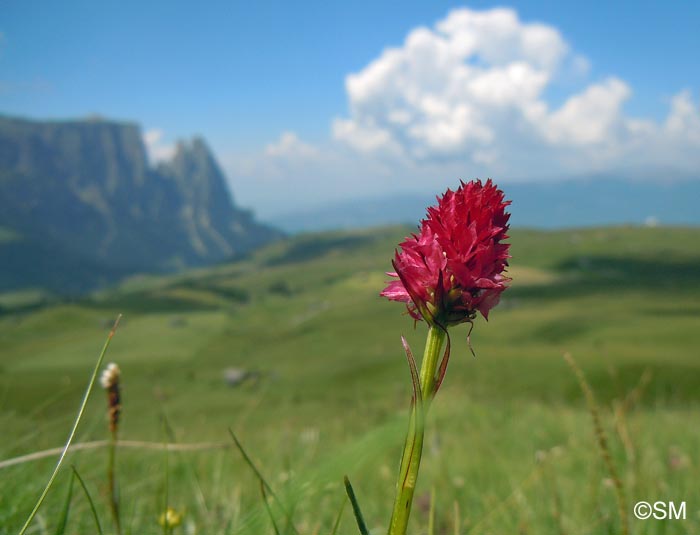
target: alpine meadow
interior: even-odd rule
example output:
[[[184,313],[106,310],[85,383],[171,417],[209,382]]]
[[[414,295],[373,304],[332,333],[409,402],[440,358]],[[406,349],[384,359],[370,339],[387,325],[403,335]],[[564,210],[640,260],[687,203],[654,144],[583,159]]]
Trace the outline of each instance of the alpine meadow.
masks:
[[[65,302],[36,303],[30,295],[5,295],[0,326],[2,400],[1,533],[17,533],[57,461],[59,451],[25,460],[18,456],[62,446],[70,429],[97,354],[117,314],[124,314],[105,359],[121,367],[122,407],[116,465],[123,533],[162,533],[158,520],[166,503],[181,516],[174,533],[331,533],[341,510],[339,533],[358,533],[350,506],[344,507],[343,475],[349,475],[370,531],[383,532],[389,515],[411,390],[400,334],[418,351],[424,334],[395,305],[380,298],[393,248],[413,228],[393,228],[307,235],[274,244],[242,260],[177,276],[133,278],[116,289]],[[476,358],[468,351],[466,327],[452,329],[452,354],[448,373],[426,421],[427,437],[410,528],[413,533],[618,533],[625,513],[632,533],[691,533],[698,528],[700,430],[697,421],[699,251],[688,246],[700,238],[697,229],[616,227],[546,232],[513,229],[509,288],[487,322],[478,318],[471,339]],[[96,386],[62,470],[28,533],[54,533],[61,519],[74,465],[89,491],[105,533],[112,533],[107,476],[109,427],[106,397]],[[631,516],[634,502],[656,499],[687,503],[687,520],[646,523]],[[75,483],[65,533],[95,533],[95,521],[85,494]],[[563,355],[572,355],[591,388],[608,452],[601,452],[589,402]],[[256,475],[234,444],[230,428],[277,497],[264,504]],[[605,456],[609,455],[624,490],[624,509],[620,511]],[[103,440],[102,444],[80,450],[79,445]]]
[[[246,1],[238,0],[120,2],[0,0],[0,535],[700,535],[700,41],[700,2],[580,2],[463,0]]]

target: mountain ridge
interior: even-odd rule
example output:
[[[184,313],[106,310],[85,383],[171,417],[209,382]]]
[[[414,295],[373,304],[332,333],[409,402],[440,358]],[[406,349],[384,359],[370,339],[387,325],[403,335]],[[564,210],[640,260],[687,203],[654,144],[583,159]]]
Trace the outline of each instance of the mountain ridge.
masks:
[[[180,143],[172,160],[151,167],[138,123],[99,119],[59,121],[40,121],[0,116],[0,225],[21,236],[22,248],[16,240],[0,244],[3,257],[12,258],[0,270],[0,288],[48,284],[54,291],[90,289],[134,272],[161,272],[211,264],[246,252],[281,236],[280,231],[256,221],[252,213],[235,205],[222,171],[202,137]],[[88,261],[96,266],[74,281],[69,273],[55,280],[48,272],[59,255],[66,268]]]
[[[700,225],[700,213],[697,209],[697,201],[700,197],[700,180],[695,177],[666,178],[666,174],[660,174],[658,179],[646,178],[635,179],[614,175],[566,178],[558,181],[541,181],[503,182],[498,184],[512,202],[509,210],[512,214],[511,225],[518,227],[549,229],[632,224],[637,225]],[[338,229],[349,229],[398,224],[415,225],[425,214],[426,207],[435,203],[435,194],[415,192],[346,200],[328,203],[314,208],[267,218],[269,223],[290,233]]]

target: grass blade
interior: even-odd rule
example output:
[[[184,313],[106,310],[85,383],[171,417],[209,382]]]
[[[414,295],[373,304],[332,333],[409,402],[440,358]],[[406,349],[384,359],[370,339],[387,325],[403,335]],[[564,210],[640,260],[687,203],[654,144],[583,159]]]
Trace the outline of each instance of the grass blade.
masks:
[[[609,448],[607,436],[604,430],[594,393],[583,372],[569,353],[565,353],[563,357],[576,376],[580,387],[585,396],[589,412],[592,419],[594,431],[598,444],[601,457],[609,473],[610,477],[613,482],[618,508],[618,513],[620,517],[622,535],[629,535],[629,526],[626,501],[623,483],[619,476]]]
[[[350,500],[358,527],[360,531],[361,535],[370,535],[363,517],[359,504],[357,500],[353,489],[348,477],[344,476],[344,482],[345,486],[348,497]]]
[[[72,474],[69,482],[68,489],[66,499],[59,521],[56,531],[56,535],[64,535],[67,523],[72,496],[73,491],[73,487],[75,476]]]
[[[120,503],[119,492],[115,475],[115,462],[117,442],[116,432],[113,432],[111,438],[108,451],[108,463],[107,476],[110,498],[110,505],[117,535],[122,535],[120,512]]]
[[[293,523],[291,515],[284,506],[281,501],[274,492],[245,450],[232,429],[229,428],[229,432],[233,440],[245,461],[254,473],[267,492],[271,496],[283,513],[293,531],[296,535],[300,535]]]
[[[117,318],[104,344],[83,397],[77,416],[65,445],[53,472],[43,491],[18,535],[24,535],[44,501],[49,491],[53,484],[76,433],[79,424],[82,419],[86,407],[107,350],[118,326],[121,317],[121,313]]]
[[[98,535],[103,535],[103,533],[97,512],[94,503],[85,483],[75,467],[76,466],[72,466],[72,470],[75,477],[78,481],[81,486],[88,501],[97,529]]]
[[[207,524],[211,522],[210,515],[210,511],[207,505],[202,485],[196,470],[189,459],[184,456],[177,456],[179,464],[184,464],[192,483],[192,487],[195,491],[194,494],[202,514],[206,519]],[[161,414],[168,439],[168,442],[166,446],[168,450],[174,450],[177,443],[177,437],[171,424],[164,406],[161,409]]]
[[[280,535],[280,532],[274,518],[274,516],[268,502],[265,488],[265,484],[260,480],[260,488],[263,502],[274,529],[275,535]]]
[[[347,498],[345,499],[344,499],[342,503],[334,524],[331,534],[332,535],[336,535],[340,525],[343,513],[347,502]]]
[[[172,443],[154,442],[131,440],[121,440],[117,444],[118,448],[128,448],[148,450],[157,450],[168,449],[169,451],[182,452],[207,450],[222,449],[228,449],[232,447],[230,442],[216,442],[184,443],[176,444]],[[7,459],[0,461],[0,470],[16,465],[34,461],[49,457],[60,455],[63,451],[63,447],[58,447],[39,451]],[[71,443],[70,451],[89,450],[96,449],[110,446],[110,440],[99,440],[97,441]]]

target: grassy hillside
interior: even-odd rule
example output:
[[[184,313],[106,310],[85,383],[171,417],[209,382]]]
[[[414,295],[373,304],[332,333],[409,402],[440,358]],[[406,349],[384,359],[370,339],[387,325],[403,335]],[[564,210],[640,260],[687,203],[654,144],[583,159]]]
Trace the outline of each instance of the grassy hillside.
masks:
[[[408,230],[392,227],[362,232],[309,235],[269,247],[244,261],[174,277],[134,278],[119,288],[77,302],[57,304],[28,311],[7,297],[0,320],[0,455],[2,459],[60,445],[66,436],[92,365],[115,315],[125,314],[108,356],[124,370],[122,439],[165,441],[164,414],[177,442],[230,441],[227,429],[233,427],[293,514],[300,533],[329,533],[343,500],[342,475],[350,474],[374,534],[384,532],[392,504],[395,473],[405,430],[411,383],[398,336],[406,335],[416,354],[421,354],[426,328],[404,315],[402,306],[379,298],[394,247]],[[700,530],[700,419],[700,329],[700,229],[604,228],[561,232],[513,231],[511,286],[488,323],[479,318],[471,336],[477,359],[468,352],[465,327],[452,329],[453,353],[446,381],[433,407],[412,524],[414,534],[427,531],[429,494],[435,487],[438,532],[479,534],[616,534],[619,526],[614,490],[599,454],[582,392],[561,356],[567,351],[577,359],[596,392],[611,451],[625,486],[632,533],[688,534]],[[254,478],[234,449],[171,453],[167,458],[169,503],[186,514],[180,533],[273,533]],[[164,501],[166,459],[161,451],[124,449],[117,454],[125,525],[131,534],[158,533],[157,517]],[[51,470],[55,457],[0,469],[0,533],[17,533]],[[104,524],[110,526],[105,496],[105,449],[72,453],[69,459],[81,472],[95,498]],[[631,506],[640,499],[687,501],[686,521],[635,520]],[[106,438],[104,394],[96,391],[77,437],[80,442]],[[53,533],[69,480],[65,472],[43,508],[34,533]],[[92,532],[93,526],[84,497],[75,492],[68,533]],[[230,367],[252,372],[248,380],[232,388],[223,377]],[[347,507],[339,533],[357,533]]]

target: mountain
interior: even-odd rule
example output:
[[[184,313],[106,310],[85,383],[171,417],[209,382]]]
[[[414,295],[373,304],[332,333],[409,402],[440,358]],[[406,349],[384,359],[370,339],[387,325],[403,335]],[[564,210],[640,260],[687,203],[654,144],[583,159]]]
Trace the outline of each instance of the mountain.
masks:
[[[149,165],[139,125],[101,120],[39,122],[0,116],[0,230],[0,290],[32,286],[44,286],[63,293],[90,289],[136,272],[163,272],[210,264],[244,253],[279,237],[281,232],[257,222],[251,212],[236,207],[227,188],[225,178],[202,138],[179,144],[172,160],[153,167]]]
[[[504,182],[499,184],[511,201],[512,224],[519,227],[546,228],[580,227],[619,224],[645,224],[700,225],[700,211],[697,206],[700,195],[700,179],[689,177],[668,179],[666,174],[660,172],[657,179],[639,179],[604,176],[580,177],[557,181],[520,182],[516,183]],[[421,193],[341,201],[304,211],[285,214],[270,219],[270,223],[290,233],[306,231],[359,228],[382,225],[407,223],[414,225],[424,216],[426,207],[435,202],[435,194]]]

